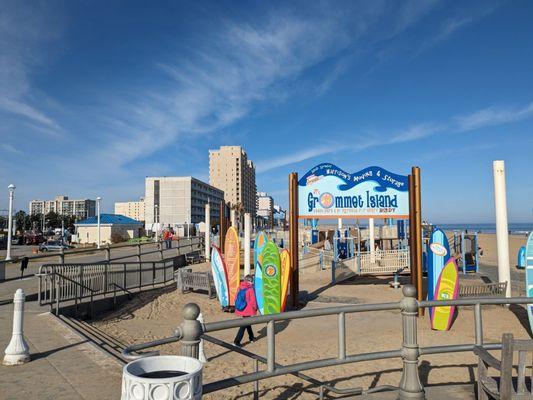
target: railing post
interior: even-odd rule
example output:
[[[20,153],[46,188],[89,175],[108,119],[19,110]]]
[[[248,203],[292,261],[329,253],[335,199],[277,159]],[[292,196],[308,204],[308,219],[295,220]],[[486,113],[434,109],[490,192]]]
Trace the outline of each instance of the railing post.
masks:
[[[202,325],[197,319],[200,313],[200,309],[198,305],[194,303],[187,303],[183,309],[183,317],[184,319],[180,325],[179,329],[181,333],[181,355],[198,359],[199,357],[199,347],[200,341],[203,331]]]
[[[267,323],[267,372],[274,372],[275,368],[275,321],[272,320]]]
[[[400,383],[399,400],[415,399],[425,399],[424,389],[421,383],[418,371],[419,351],[419,346],[417,342],[417,329],[418,307],[418,302],[416,298],[416,288],[409,284],[404,286],[402,290],[404,297],[401,302],[402,323],[403,333],[402,354],[403,368],[402,377]]]
[[[60,262],[63,266],[65,262],[65,260],[64,250],[63,246],[61,246],[60,251]]]
[[[477,346],[479,346],[483,345],[483,337],[482,320],[481,305],[480,303],[476,303],[474,307],[475,325],[475,342]]]
[[[110,245],[108,242],[105,249],[106,251],[106,259],[107,263],[110,263],[111,259],[111,252]]]
[[[346,313],[342,312],[338,314],[338,349],[338,358],[342,360],[346,359],[346,351],[345,328],[345,314]]]

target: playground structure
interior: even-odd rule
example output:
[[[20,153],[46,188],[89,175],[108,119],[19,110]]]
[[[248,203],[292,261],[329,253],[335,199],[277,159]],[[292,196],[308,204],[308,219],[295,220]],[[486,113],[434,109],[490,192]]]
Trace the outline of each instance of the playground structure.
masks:
[[[474,272],[472,273],[478,273],[478,242],[477,233],[468,233],[465,231],[453,231],[453,246],[453,250],[456,255],[456,260],[458,261],[458,265],[462,270],[463,274]]]
[[[454,230],[451,235],[447,232],[447,238],[449,243],[451,255],[455,257],[460,270],[463,274],[472,273],[477,273],[479,266],[478,237],[476,232],[470,233],[467,231]],[[423,268],[424,272],[427,272],[427,265],[428,259],[427,255],[429,250],[429,239],[436,226],[429,224],[422,225],[423,241]]]

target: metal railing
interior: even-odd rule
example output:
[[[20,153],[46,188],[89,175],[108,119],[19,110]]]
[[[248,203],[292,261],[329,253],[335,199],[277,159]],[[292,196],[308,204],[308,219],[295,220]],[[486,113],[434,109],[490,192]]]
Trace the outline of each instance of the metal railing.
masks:
[[[94,303],[93,303],[95,291],[89,287],[68,277],[63,275],[59,273],[55,273],[55,285],[56,293],[60,293],[64,283],[67,282],[74,287],[77,293],[79,293],[86,290],[89,294],[90,300],[90,314],[92,318],[94,311]],[[55,300],[56,304],[56,315],[59,315],[60,301],[61,301],[60,296],[56,296]],[[78,309],[79,301],[82,297],[74,296],[76,312]]]
[[[99,249],[95,247],[69,250],[63,250],[56,252],[48,252],[45,254],[40,254],[27,256],[29,263],[41,262],[55,258],[60,264],[64,264],[68,258],[94,254],[102,256],[101,260],[95,262],[109,262],[135,258],[140,262],[142,256],[159,253],[161,259],[165,258],[164,253],[172,250],[177,251],[178,255],[184,254],[197,251],[202,252],[204,248],[204,236],[195,237],[183,238],[171,241],[171,247],[167,249],[165,241],[146,242],[130,244],[107,245],[103,246]],[[136,249],[135,253],[112,257],[113,250]],[[21,263],[22,257],[15,257],[11,260],[7,261],[4,260],[0,261],[6,265]]]
[[[43,265],[39,268],[38,279],[38,301],[40,305],[56,305],[56,312],[58,312],[60,303],[73,300],[77,303],[85,298],[112,293],[116,296],[117,286],[126,292],[132,289],[141,289],[147,286],[153,286],[174,281],[175,258],[165,260],[148,262],[98,263],[76,264],[53,264]]]
[[[263,316],[214,322],[202,324],[196,319],[200,313],[199,306],[191,302],[185,306],[183,312],[184,319],[175,331],[174,336],[128,347],[123,351],[123,356],[128,359],[157,355],[157,351],[137,353],[141,350],[169,343],[181,341],[181,355],[198,358],[199,344],[203,334],[240,327],[247,325],[267,324],[267,344],[266,369],[204,384],[204,393],[209,393],[238,385],[257,381],[281,375],[298,373],[302,371],[359,362],[395,358],[401,358],[403,362],[402,377],[398,386],[400,399],[425,399],[424,389],[419,378],[418,365],[420,355],[425,355],[472,351],[475,346],[481,346],[490,350],[501,349],[501,343],[483,343],[482,305],[524,304],[533,303],[533,298],[522,297],[514,298],[476,298],[442,301],[417,301],[415,288],[411,285],[404,285],[403,290],[404,298],[398,302],[353,305],[303,310]],[[275,342],[275,324],[280,321],[326,316],[335,315],[337,319],[338,353],[336,357],[303,362],[282,366],[276,364]],[[345,319],[347,314],[364,312],[389,311],[400,310],[402,319],[402,345],[400,349],[348,355],[346,351],[346,330]],[[475,342],[451,345],[419,347],[417,335],[418,313],[420,308],[436,307],[437,306],[474,306],[474,316]]]

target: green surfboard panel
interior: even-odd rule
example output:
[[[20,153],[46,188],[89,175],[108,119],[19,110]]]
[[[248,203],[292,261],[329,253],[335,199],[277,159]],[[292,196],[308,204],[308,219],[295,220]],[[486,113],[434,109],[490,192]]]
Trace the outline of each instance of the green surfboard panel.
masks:
[[[280,313],[281,309],[281,264],[279,251],[275,243],[269,241],[262,250],[262,269],[264,309],[264,315]]]

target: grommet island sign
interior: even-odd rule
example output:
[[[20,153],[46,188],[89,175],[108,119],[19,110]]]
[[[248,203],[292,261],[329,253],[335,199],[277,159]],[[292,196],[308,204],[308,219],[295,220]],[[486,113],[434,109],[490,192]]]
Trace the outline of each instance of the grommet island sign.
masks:
[[[313,168],[300,178],[298,183],[299,217],[304,218],[335,218],[339,217],[352,218],[408,218],[409,214],[408,183],[408,176],[396,174],[376,166],[371,166],[353,173],[349,173],[330,163],[321,163]]]

